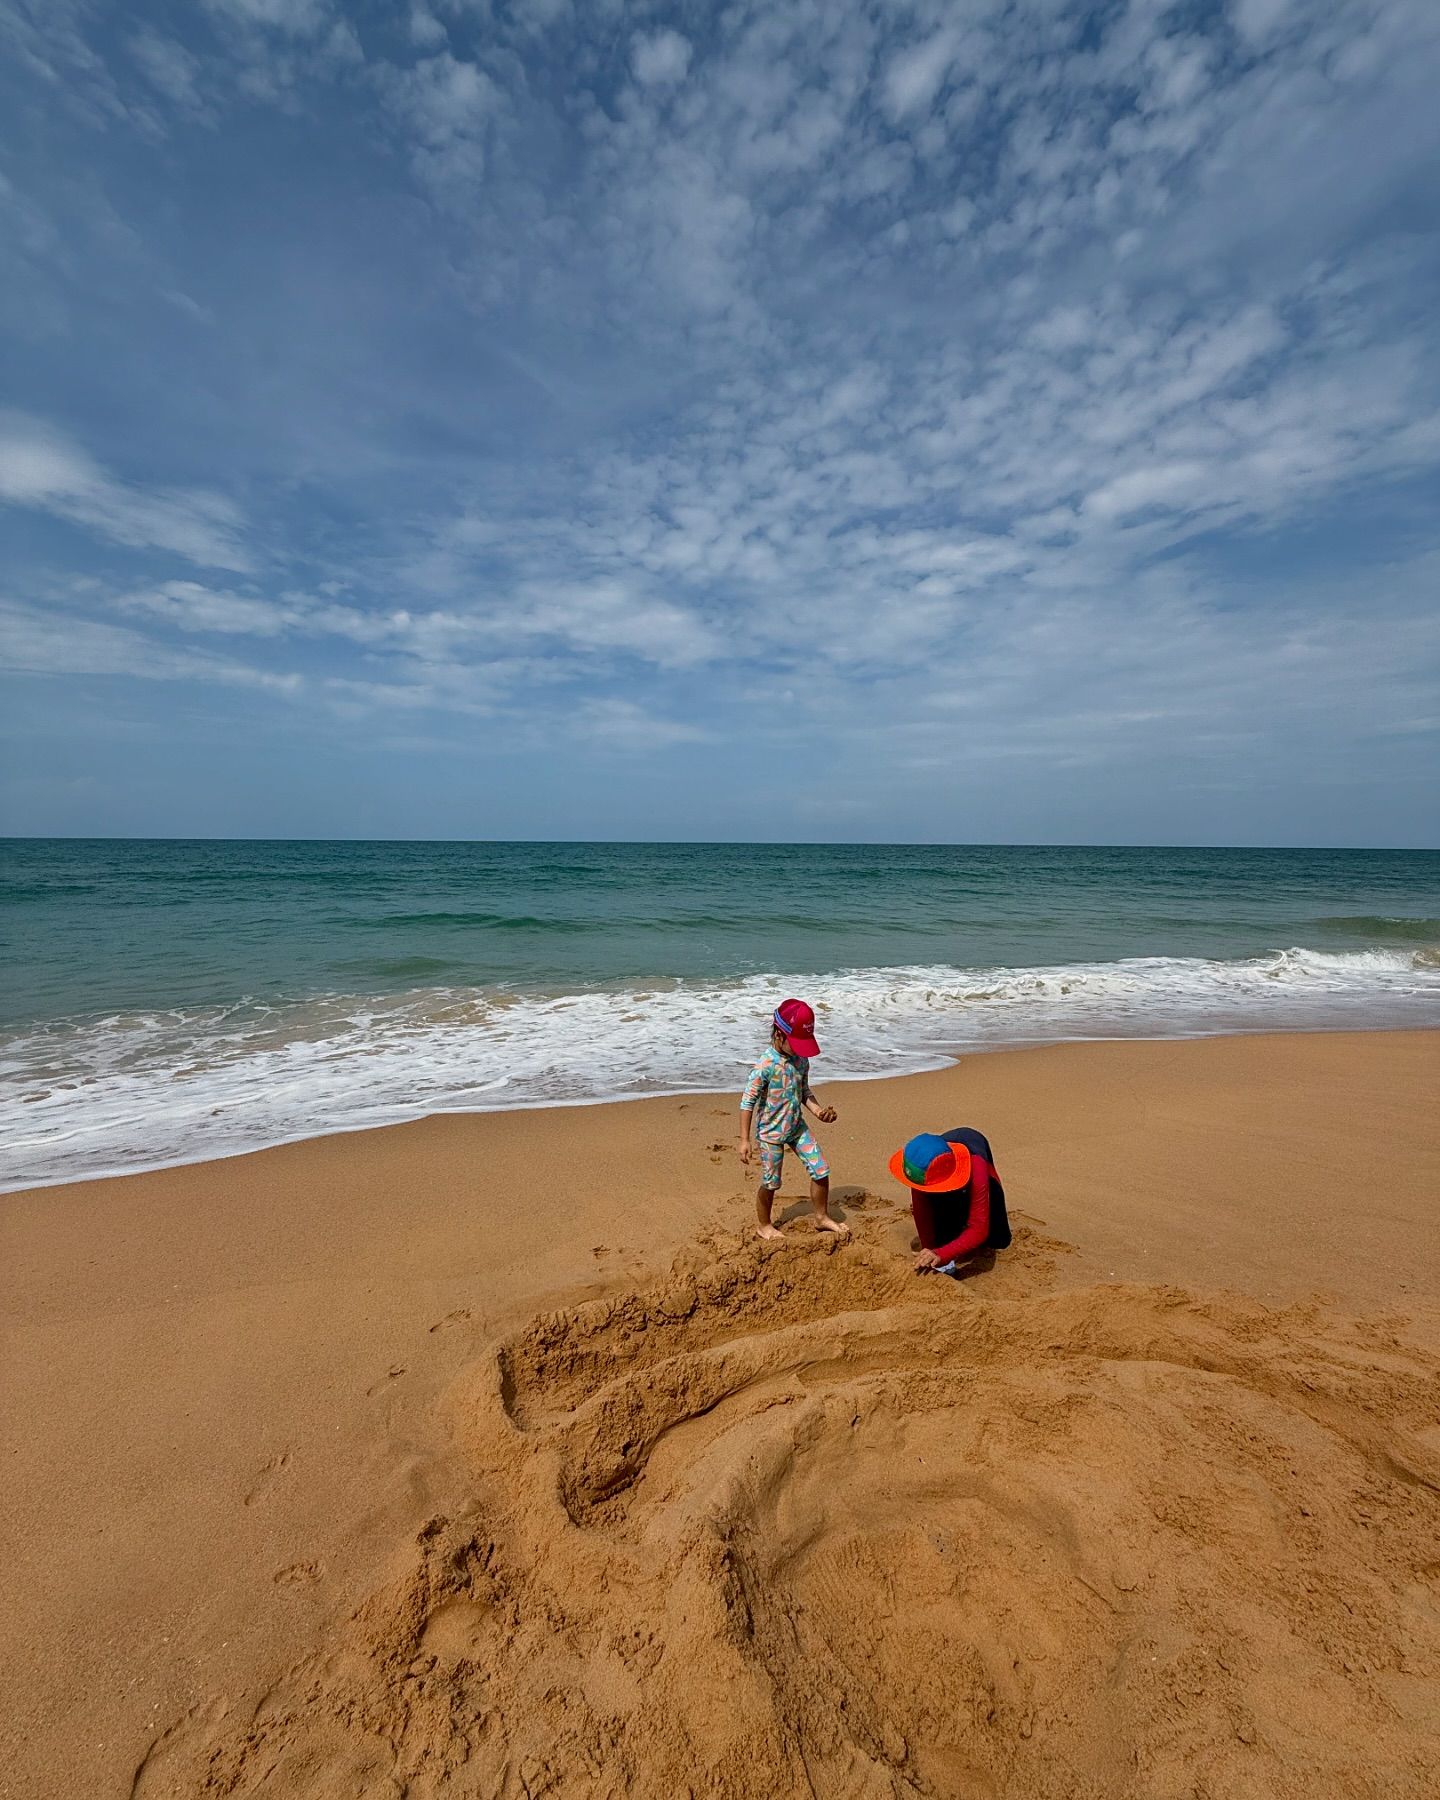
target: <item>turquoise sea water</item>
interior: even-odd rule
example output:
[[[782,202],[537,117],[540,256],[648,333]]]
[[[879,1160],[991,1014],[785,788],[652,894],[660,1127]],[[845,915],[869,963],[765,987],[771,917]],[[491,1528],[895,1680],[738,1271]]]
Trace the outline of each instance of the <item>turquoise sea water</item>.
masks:
[[[10,841],[0,843],[0,1117],[6,1186],[182,1160],[416,1114],[732,1085],[762,1041],[769,1008],[794,991],[816,1004],[827,1076],[875,1075],[934,1065],[968,1048],[1060,1038],[1440,1023],[1440,852],[1295,851],[964,847]]]

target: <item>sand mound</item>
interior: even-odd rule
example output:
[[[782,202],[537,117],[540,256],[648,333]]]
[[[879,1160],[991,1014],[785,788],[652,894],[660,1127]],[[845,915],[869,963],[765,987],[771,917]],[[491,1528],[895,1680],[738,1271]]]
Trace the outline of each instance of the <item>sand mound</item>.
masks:
[[[404,1574],[272,1688],[183,1721],[154,1746],[134,1781],[137,1800],[183,1795],[362,1796],[714,1795],[1143,1797],[1426,1796],[1436,1792],[1440,1680],[1440,1459],[1433,1450],[1438,1368],[1381,1323],[1160,1288],[1046,1289],[1043,1249],[1024,1236],[993,1278],[962,1284],[912,1278],[903,1260],[871,1243],[746,1244],[657,1285],[540,1318],[498,1349],[463,1397],[474,1509],[425,1526]]]

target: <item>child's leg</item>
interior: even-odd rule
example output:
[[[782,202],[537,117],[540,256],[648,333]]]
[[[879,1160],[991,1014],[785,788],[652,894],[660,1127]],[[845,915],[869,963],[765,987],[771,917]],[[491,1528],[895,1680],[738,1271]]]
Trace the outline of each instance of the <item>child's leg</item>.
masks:
[[[770,1219],[775,1196],[780,1184],[783,1158],[783,1146],[766,1144],[762,1141],[758,1145],[761,1170],[761,1178],[756,1197],[757,1235],[766,1240],[780,1239],[783,1235]]]
[[[817,1229],[843,1236],[849,1236],[849,1227],[830,1218],[828,1208],[829,1184],[829,1169],[818,1143],[808,1128],[804,1128],[793,1146],[805,1165],[810,1177],[810,1199]]]
[[[817,1229],[848,1237],[850,1232],[849,1226],[830,1217],[828,1210],[829,1181],[828,1176],[819,1180],[812,1179],[810,1186],[810,1196]]]

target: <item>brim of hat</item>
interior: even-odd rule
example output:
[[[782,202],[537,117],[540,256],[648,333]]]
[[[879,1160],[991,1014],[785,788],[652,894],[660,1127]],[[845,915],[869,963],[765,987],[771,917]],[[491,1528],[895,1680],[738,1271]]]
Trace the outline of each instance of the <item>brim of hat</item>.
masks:
[[[955,1157],[955,1168],[951,1175],[929,1183],[918,1184],[909,1179],[904,1169],[904,1146],[897,1150],[889,1160],[888,1167],[893,1177],[901,1184],[916,1192],[933,1193],[954,1191],[967,1185],[971,1177],[971,1153],[965,1144],[955,1143],[951,1145]]]
[[[813,1037],[806,1037],[797,1033],[786,1033],[787,1041],[790,1047],[797,1055],[809,1059],[817,1056],[821,1053],[818,1044]]]

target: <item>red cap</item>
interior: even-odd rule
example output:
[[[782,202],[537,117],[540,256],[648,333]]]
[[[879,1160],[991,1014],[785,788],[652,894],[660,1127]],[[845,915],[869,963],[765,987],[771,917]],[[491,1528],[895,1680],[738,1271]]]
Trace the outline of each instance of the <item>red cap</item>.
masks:
[[[812,1008],[801,1000],[792,998],[783,1001],[774,1014],[774,1024],[788,1040],[791,1050],[798,1056],[810,1058],[821,1054],[815,1038],[815,1017]]]

